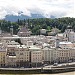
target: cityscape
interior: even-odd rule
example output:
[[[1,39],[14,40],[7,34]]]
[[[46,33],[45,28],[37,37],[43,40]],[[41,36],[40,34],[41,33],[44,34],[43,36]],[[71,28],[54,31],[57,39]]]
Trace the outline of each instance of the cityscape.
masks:
[[[75,5],[74,7],[75,1],[73,0],[0,0],[0,74],[31,74],[29,75],[36,74],[43,74],[64,75],[68,74],[71,75],[75,75]]]
[[[28,25],[26,25],[22,28],[21,28],[17,34],[18,35],[13,35],[13,28],[9,28],[11,29],[10,33],[2,33],[2,30],[0,30],[0,58],[1,56],[0,61],[0,67],[26,67],[24,68],[40,67],[44,65],[48,65],[56,63],[63,63],[74,62],[75,60],[75,33],[71,27],[71,26],[68,25],[67,28],[64,33],[59,33],[59,30],[57,28],[53,28],[51,32],[51,35],[47,36],[43,35],[46,34],[46,30],[45,29],[41,29],[40,31],[40,35],[31,35],[31,33],[26,26]]]

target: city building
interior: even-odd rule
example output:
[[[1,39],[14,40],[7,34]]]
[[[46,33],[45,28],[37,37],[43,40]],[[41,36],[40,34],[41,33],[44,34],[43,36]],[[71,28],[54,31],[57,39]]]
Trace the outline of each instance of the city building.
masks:
[[[73,31],[69,33],[69,37],[68,38],[70,42],[75,42],[75,32]]]
[[[30,36],[30,30],[29,32],[28,27],[24,26],[26,27],[24,27],[18,32],[18,36],[14,35],[10,37],[9,36],[7,37],[2,37],[1,35],[0,40],[0,67],[26,67],[24,68],[33,67],[39,67],[45,64],[46,64],[50,65],[48,64],[60,63],[64,63],[71,62],[75,61],[75,33],[70,26],[68,26],[64,33],[58,33],[58,29],[54,28],[53,30],[52,28],[52,32],[53,32],[55,36],[48,36],[40,35]],[[18,44],[20,43],[13,41],[17,39],[20,39],[22,44]],[[47,32],[44,30],[43,29],[41,33],[44,34]]]
[[[40,29],[40,34],[46,34],[46,29]]]
[[[67,41],[74,42],[75,42],[75,33],[72,28],[71,26],[68,26],[64,33],[64,38],[67,38],[69,40]]]
[[[70,49],[66,48],[64,49],[58,49],[59,54],[58,61],[61,62],[70,62],[71,60],[71,62],[75,60],[75,49]]]
[[[26,26],[22,28],[21,28],[17,34],[19,37],[30,37],[31,33],[31,30],[30,32]]]
[[[43,56],[41,48],[35,47],[36,46],[31,46],[29,49],[31,53],[31,66],[36,67],[43,65],[42,64],[42,56]]]
[[[28,46],[22,45],[20,47],[19,45],[16,49],[16,53],[15,51],[16,55],[16,63],[17,67],[29,67],[30,65],[30,52],[28,48],[26,47]]]
[[[60,30],[55,27],[56,28],[51,29],[51,32],[48,32],[48,35],[53,36],[60,32]]]
[[[50,64],[52,61],[52,55],[53,57],[52,53],[52,49],[51,49],[47,47],[46,47],[42,49],[43,53],[43,63],[46,64]]]
[[[5,67],[6,65],[6,49],[1,47],[0,50],[0,67]]]
[[[6,55],[7,59],[7,66],[10,67],[28,67],[30,62],[30,52],[26,46],[24,45],[19,45],[15,46],[13,45],[8,45],[7,50],[7,57]]]
[[[64,49],[67,48],[73,48],[74,47],[73,43],[65,41],[66,42],[62,41],[64,42],[59,42],[59,47]]]

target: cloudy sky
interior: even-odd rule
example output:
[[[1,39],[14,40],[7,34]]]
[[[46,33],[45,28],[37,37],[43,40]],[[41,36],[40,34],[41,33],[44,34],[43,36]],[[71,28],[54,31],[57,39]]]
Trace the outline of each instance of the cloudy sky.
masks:
[[[74,2],[75,4],[74,0],[0,0],[0,19],[6,18],[4,17],[7,15],[13,15],[20,16],[21,14],[29,16],[31,16],[31,14],[37,14],[37,13],[42,15],[48,18],[52,15],[53,16],[54,16],[58,18],[59,17],[74,17],[75,19],[75,13],[74,15],[75,11]]]

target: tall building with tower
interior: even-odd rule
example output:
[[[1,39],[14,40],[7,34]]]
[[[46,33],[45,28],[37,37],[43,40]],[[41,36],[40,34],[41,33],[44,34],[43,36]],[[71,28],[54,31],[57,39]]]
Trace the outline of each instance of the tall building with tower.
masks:
[[[68,38],[69,37],[69,33],[73,31],[73,30],[71,26],[67,26],[67,28],[64,33],[64,38]]]
[[[71,26],[68,26],[64,33],[64,38],[67,38],[69,40],[67,41],[74,42],[75,42],[75,33],[72,28]]]

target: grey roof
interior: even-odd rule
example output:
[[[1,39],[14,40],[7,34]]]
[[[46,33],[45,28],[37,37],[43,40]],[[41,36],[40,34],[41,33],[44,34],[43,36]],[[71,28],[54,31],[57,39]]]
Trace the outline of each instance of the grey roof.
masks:
[[[0,48],[0,52],[6,52],[6,49],[4,48]]]
[[[22,29],[18,31],[20,32],[29,32],[28,28],[24,27],[22,28],[20,28]]]

